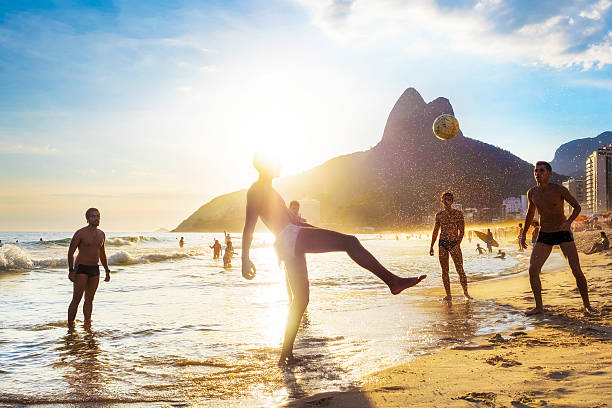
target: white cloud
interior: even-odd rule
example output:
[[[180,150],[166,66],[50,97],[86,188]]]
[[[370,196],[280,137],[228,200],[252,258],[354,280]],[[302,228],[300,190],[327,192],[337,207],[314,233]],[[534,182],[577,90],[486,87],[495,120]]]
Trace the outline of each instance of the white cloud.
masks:
[[[458,53],[468,53],[490,58],[527,64],[541,64],[557,68],[578,67],[585,69],[599,68],[612,63],[612,39],[608,32],[611,28],[605,17],[611,12],[612,0],[567,5],[563,2],[553,3],[546,8],[544,3],[531,3],[527,6],[507,0],[482,0],[472,7],[441,7],[433,0],[416,0],[409,2],[394,0],[355,0],[351,2],[344,0],[296,0],[312,13],[313,23],[336,41],[366,44],[380,44],[384,42],[401,42],[409,52],[435,52],[445,46]]]
[[[58,151],[49,145],[36,146],[34,145],[27,145],[16,143],[8,143],[0,141],[0,154],[22,154],[45,155],[50,155],[54,154]]]

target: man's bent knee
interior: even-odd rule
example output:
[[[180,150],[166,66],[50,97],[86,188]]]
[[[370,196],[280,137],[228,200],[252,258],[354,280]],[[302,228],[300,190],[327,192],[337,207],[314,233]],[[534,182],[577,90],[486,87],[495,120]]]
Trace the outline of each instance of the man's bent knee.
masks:
[[[361,245],[357,237],[353,235],[345,235],[345,239],[346,245],[348,248],[352,248],[357,247]]]

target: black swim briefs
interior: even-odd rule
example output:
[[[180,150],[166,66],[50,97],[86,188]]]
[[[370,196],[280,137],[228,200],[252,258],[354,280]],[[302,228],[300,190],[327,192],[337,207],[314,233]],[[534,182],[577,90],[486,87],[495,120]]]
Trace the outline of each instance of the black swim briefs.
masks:
[[[439,242],[439,247],[443,247],[445,250],[450,252],[451,249],[456,246],[456,245],[458,241],[456,240],[452,240],[452,241],[440,239]]]
[[[543,243],[552,246],[567,242],[573,242],[574,240],[573,235],[571,231],[567,231],[547,232],[539,231],[537,242]]]
[[[100,275],[100,272],[99,265],[83,265],[79,264],[76,268],[76,274],[85,274],[91,277],[98,276]]]

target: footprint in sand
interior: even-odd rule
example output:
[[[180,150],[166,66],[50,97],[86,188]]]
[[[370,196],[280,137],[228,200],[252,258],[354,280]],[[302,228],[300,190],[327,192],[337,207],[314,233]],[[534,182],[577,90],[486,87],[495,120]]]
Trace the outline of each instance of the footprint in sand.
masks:
[[[494,402],[497,394],[490,392],[482,392],[484,393],[476,392],[471,392],[464,395],[458,397],[452,398],[456,400],[460,399],[476,403],[481,403],[487,406],[495,406]]]
[[[515,360],[513,360],[507,359],[501,356],[496,356],[486,360],[486,364],[487,363],[491,365],[496,365],[500,363],[501,363],[501,367],[502,367],[506,368],[521,365],[523,364]]]
[[[571,375],[571,371],[567,370],[563,370],[561,371],[553,371],[547,374],[546,377],[551,379],[560,380],[564,379],[570,376]]]

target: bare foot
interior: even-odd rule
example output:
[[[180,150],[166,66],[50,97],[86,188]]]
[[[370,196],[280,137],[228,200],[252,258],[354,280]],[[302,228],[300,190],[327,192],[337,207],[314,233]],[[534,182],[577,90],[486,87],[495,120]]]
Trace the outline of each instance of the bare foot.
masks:
[[[474,298],[472,297],[467,293],[464,293],[464,297],[469,300],[471,300]]]
[[[452,301],[452,296],[450,295],[448,295],[446,296],[441,300],[448,302],[449,303],[453,302]]]
[[[282,355],[279,359],[278,364],[279,367],[283,367],[294,364],[298,361],[297,360],[292,354],[287,357],[283,356]]]
[[[539,314],[541,314],[544,312],[543,308],[537,307],[534,308],[525,312],[525,315],[528,316]]]
[[[417,278],[416,277],[410,278],[398,278],[397,280],[390,288],[392,295],[396,295],[400,293],[405,289],[409,288],[416,285],[421,281],[426,278],[427,275],[422,275]]]
[[[590,314],[596,314],[600,313],[596,309],[589,305],[590,306],[585,306],[585,313]]]

